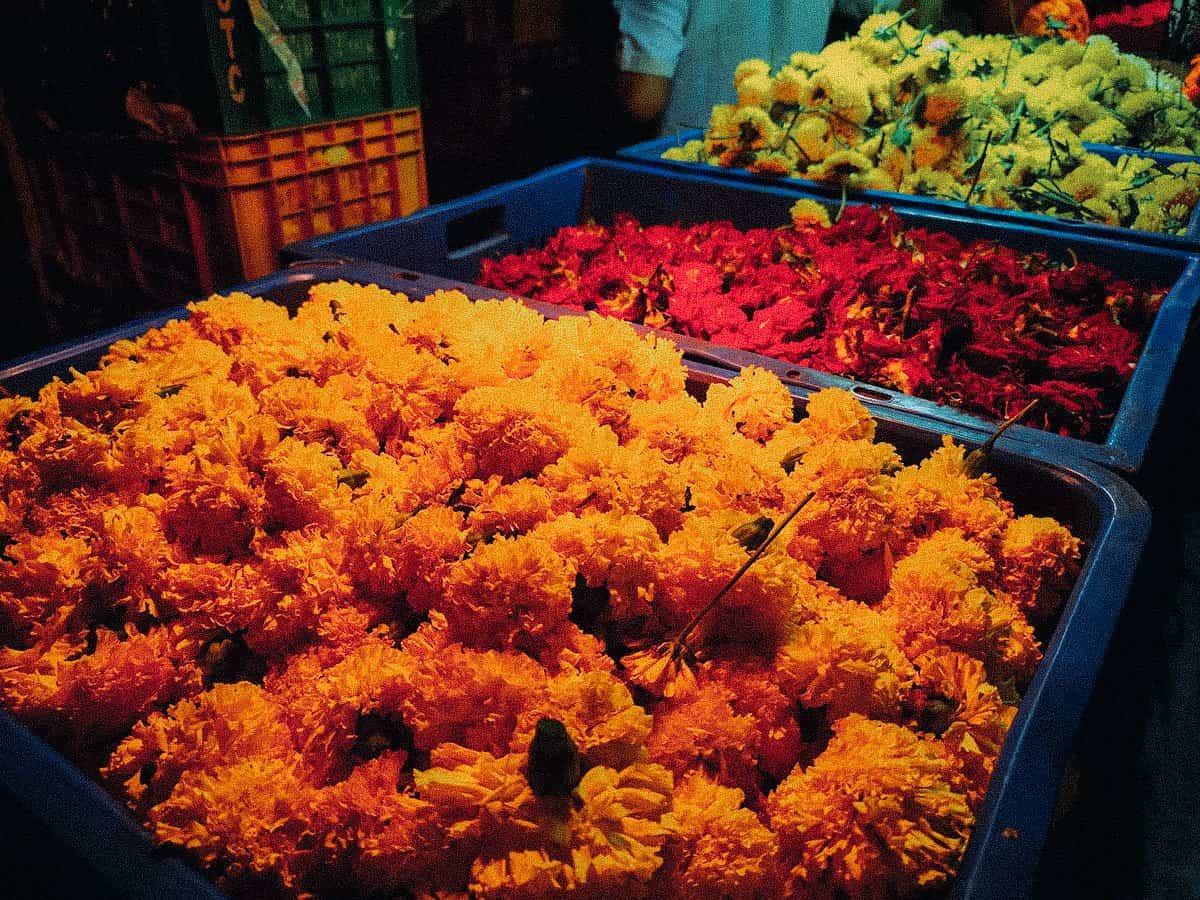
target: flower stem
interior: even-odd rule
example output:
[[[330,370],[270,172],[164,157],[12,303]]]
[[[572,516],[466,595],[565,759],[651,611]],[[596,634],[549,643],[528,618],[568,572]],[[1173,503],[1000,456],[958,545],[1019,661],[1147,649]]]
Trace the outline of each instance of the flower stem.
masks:
[[[964,472],[970,477],[978,477],[983,472],[990,454],[997,440],[1010,428],[1028,415],[1040,402],[1040,398],[1035,398],[1017,413],[1002,423],[982,445],[969,453],[964,461]]]
[[[673,643],[672,657],[676,658],[687,650],[686,642],[691,633],[719,602],[737,583],[799,513],[815,497],[815,492],[810,491],[800,502],[782,521],[708,603],[687,623]]]
[[[833,220],[834,225],[839,223],[845,211],[848,193],[848,186],[846,181],[842,181],[841,188],[841,194],[840,203]]]

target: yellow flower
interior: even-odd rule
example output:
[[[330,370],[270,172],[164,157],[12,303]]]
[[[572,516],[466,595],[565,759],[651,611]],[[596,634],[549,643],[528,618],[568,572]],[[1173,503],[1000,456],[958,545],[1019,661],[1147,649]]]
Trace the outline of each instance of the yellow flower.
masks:
[[[803,71],[793,66],[784,66],[775,77],[774,84],[774,99],[779,102],[791,105],[799,104],[808,87],[809,76]]]
[[[769,76],[771,68],[769,63],[761,59],[751,59],[741,62],[736,68],[733,75],[733,84],[735,88],[739,88],[746,78]]]
[[[814,200],[800,199],[792,206],[790,211],[791,219],[796,227],[806,227],[816,225],[823,227],[830,227],[830,221],[828,211],[824,206]]]
[[[778,148],[782,142],[784,132],[770,117],[766,111],[756,106],[746,106],[741,108],[731,117],[730,122],[737,143],[740,148],[749,150]]]
[[[866,172],[874,168],[871,160],[856,150],[841,150],[833,153],[826,157],[822,163],[809,169],[809,175],[816,180],[824,180],[840,182],[845,181],[855,174]]]
[[[796,142],[805,162],[817,163],[823,161],[835,148],[828,121],[819,115],[803,115],[792,132],[792,137]]]
[[[760,107],[764,109],[770,106],[774,98],[774,82],[768,74],[753,74],[745,77],[737,84],[738,107]]]
[[[670,147],[663,155],[664,159],[688,162],[706,162],[705,141],[701,140],[692,140],[679,147]]]

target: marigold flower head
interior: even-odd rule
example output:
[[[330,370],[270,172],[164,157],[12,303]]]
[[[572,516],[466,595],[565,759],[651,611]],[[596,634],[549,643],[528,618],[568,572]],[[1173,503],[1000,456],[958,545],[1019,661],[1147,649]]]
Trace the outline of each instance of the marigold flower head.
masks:
[[[879,607],[894,614],[902,643],[909,655],[918,655],[940,643],[980,659],[1000,674],[1028,678],[1041,658],[1041,650],[1029,624],[1009,594],[991,592],[981,581],[992,574],[995,565],[982,545],[966,539],[958,529],[941,530],[922,542],[912,554],[896,563],[889,592]]]
[[[844,600],[830,603],[817,618],[799,625],[780,649],[774,662],[779,687],[788,697],[810,708],[827,707],[831,718],[836,719],[853,712],[877,718],[891,718],[902,691],[914,678],[915,672],[903,650],[894,617],[856,602]]]
[[[812,885],[853,897],[872,897],[887,892],[905,893],[942,884],[949,879],[965,847],[967,832],[974,821],[953,760],[936,741],[923,739],[901,726],[850,715],[833,724],[834,735],[825,751],[805,771],[798,768],[768,797],[767,806],[771,826],[780,840],[780,860],[786,874],[788,890],[801,891]]]
[[[793,223],[798,227],[817,225],[824,227],[830,227],[830,221],[828,211],[824,205],[812,200],[802,199],[797,201],[791,208],[790,213]]]
[[[536,647],[541,636],[566,619],[570,611],[572,586],[575,574],[569,563],[542,538],[526,535],[515,538],[498,538],[491,543],[478,546],[470,557],[450,565],[437,607],[446,616],[453,634],[472,646],[509,649]]]
[[[673,833],[665,851],[666,862],[662,877],[670,895],[698,900],[712,900],[719,897],[743,900],[779,894],[782,889],[776,869],[777,838],[744,803],[744,795],[740,790],[723,786],[700,772],[692,772],[677,780],[671,811],[662,821]]]
[[[718,384],[709,388],[704,404],[704,413],[732,426],[745,437],[761,442],[767,442],[777,429],[793,420],[794,401],[785,386],[773,375],[760,367],[750,366],[745,368],[726,385]]]
[[[1078,572],[1080,557],[1080,542],[1061,523],[1047,517],[1021,516],[1011,520],[1006,527],[1000,546],[1001,587],[1016,599],[1022,610],[1033,618],[1044,619],[1058,612],[1065,596]]]
[[[986,792],[994,764],[1016,712],[1016,707],[1005,702],[996,687],[988,682],[983,664],[963,654],[938,649],[919,656],[913,663],[920,673],[912,698],[915,709],[915,731],[936,734],[959,761],[969,782],[967,794],[972,810],[977,810]]]
[[[650,732],[652,717],[636,705],[627,687],[610,673],[594,671],[585,673],[566,672],[551,679],[542,698],[531,699],[517,723],[510,748],[512,752],[528,752],[537,722],[542,718],[551,717],[561,722],[580,753],[590,765],[604,765],[619,769],[638,761],[643,756],[643,746]]]
[[[529,705],[539,703],[547,690],[548,677],[542,665],[520,653],[473,650],[449,638],[444,628],[427,622],[402,643],[403,656],[395,678],[387,684],[381,696],[381,707],[395,710],[413,733],[414,746],[429,751],[447,742],[496,753],[506,752],[519,718]]]

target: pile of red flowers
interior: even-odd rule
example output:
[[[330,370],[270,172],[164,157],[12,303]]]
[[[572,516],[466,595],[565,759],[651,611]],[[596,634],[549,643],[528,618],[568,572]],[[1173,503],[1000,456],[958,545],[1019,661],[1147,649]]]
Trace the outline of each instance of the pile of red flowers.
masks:
[[[728,222],[643,226],[630,216],[619,216],[611,227],[591,223],[562,229],[543,247],[482,264],[481,283],[547,302],[592,310],[876,384],[1002,420],[1038,397],[1040,410],[1030,424],[1076,437],[1103,441],[1136,364],[1145,335],[1165,294],[1161,287],[1128,282],[1095,265],[1081,262],[1070,265],[984,241],[965,244],[944,233],[906,227],[892,211],[862,206],[849,208],[832,227],[799,216],[791,227],[741,231]]]
[[[1168,18],[1172,8],[1171,0],[1151,0],[1137,5],[1126,4],[1122,9],[1095,16],[1092,23],[1093,32],[1108,35],[1126,52],[1150,52],[1159,50],[1166,35]]]

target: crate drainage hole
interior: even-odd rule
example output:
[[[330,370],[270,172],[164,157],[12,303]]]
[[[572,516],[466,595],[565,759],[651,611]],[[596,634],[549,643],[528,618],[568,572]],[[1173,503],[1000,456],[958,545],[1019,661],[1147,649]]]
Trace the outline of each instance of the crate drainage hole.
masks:
[[[346,260],[339,258],[320,258],[308,260],[299,260],[289,263],[288,269],[313,267],[314,268],[330,268],[343,266],[347,264]]]
[[[860,386],[854,386],[852,391],[855,395],[869,400],[888,403],[893,402],[893,397],[882,391]]]

